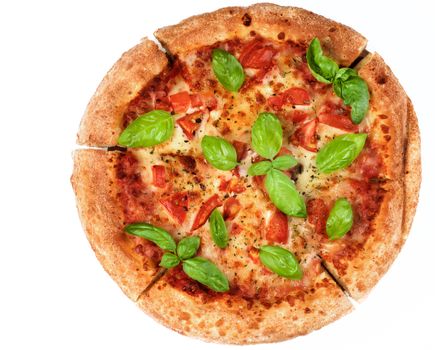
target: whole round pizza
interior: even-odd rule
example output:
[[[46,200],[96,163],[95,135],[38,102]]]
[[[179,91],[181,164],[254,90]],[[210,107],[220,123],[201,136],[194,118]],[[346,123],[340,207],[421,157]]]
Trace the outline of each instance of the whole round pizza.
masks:
[[[420,181],[420,144],[417,120],[410,100],[394,75],[379,54],[365,51],[367,40],[351,28],[302,9],[268,4],[257,4],[246,8],[232,7],[189,18],[178,24],[157,30],[155,36],[163,48],[147,38],[122,55],[105,77],[88,105],[78,133],[78,144],[90,147],[75,151],[72,181],[83,226],[99,261],[128,297],[147,313],[175,331],[209,341],[241,344],[280,341],[318,329],[352,310],[352,301],[363,299],[391,265],[407,237],[417,204]]]

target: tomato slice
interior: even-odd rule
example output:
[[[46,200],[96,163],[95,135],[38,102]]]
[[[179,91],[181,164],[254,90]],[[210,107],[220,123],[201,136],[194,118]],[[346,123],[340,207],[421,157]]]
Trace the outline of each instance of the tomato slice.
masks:
[[[291,141],[294,145],[303,147],[309,151],[313,152],[317,152],[317,141],[316,134],[318,122],[317,117],[309,122],[306,123],[297,129],[291,137]]]
[[[241,209],[241,205],[238,199],[233,197],[229,197],[224,203],[224,207],[223,216],[225,220],[230,220],[234,219]]]
[[[169,99],[171,103],[174,112],[177,113],[183,113],[187,111],[190,106],[191,102],[191,99],[189,94],[187,91],[183,91],[169,96]]]
[[[165,166],[161,165],[153,165],[152,168],[153,180],[153,184],[154,186],[162,188],[165,187],[166,181],[166,177]]]
[[[281,110],[283,105],[284,105],[284,96],[282,95],[275,95],[277,96],[272,96],[267,99],[267,102],[270,107],[276,111],[280,111]]]
[[[307,206],[308,220],[314,227],[316,233],[323,236],[326,235],[326,223],[329,213],[328,209],[325,203],[322,199],[316,198],[317,199],[312,199],[307,202]]]
[[[272,242],[281,243],[287,243],[289,234],[288,229],[288,220],[287,215],[278,210],[275,210],[271,217],[266,230],[266,239]]]
[[[177,120],[176,122],[183,130],[183,131],[188,139],[191,140],[194,138],[196,130],[198,130],[201,124],[202,120],[202,112],[199,111],[185,116]]]
[[[232,143],[236,150],[237,156],[237,161],[239,162],[246,157],[248,148],[248,145],[244,142],[238,141],[236,140],[232,142]]]
[[[336,104],[332,102],[328,101],[320,108],[319,115],[319,122],[342,130],[347,131],[357,132],[359,130],[358,125],[353,124],[350,118],[350,108],[340,104]]]
[[[297,87],[293,87],[286,90],[275,96],[268,97],[268,103],[274,110],[278,111],[282,109],[283,105],[309,105],[311,102],[309,93],[305,89]]]
[[[188,196],[187,192],[180,192],[172,195],[164,199],[160,200],[160,202],[174,219],[181,225],[185,220],[188,209]]]
[[[202,204],[195,218],[192,226],[191,231],[193,231],[197,229],[203,225],[207,220],[213,210],[217,207],[222,205],[222,203],[219,198],[220,197],[216,194],[215,194]]]
[[[295,110],[293,112],[291,116],[292,121],[295,123],[299,123],[304,121],[308,118],[309,114],[303,111]]]
[[[266,67],[271,65],[273,57],[274,57],[277,51],[271,46],[266,46],[262,41],[254,40],[243,48],[239,58],[240,62],[244,68],[253,68],[258,69]]]

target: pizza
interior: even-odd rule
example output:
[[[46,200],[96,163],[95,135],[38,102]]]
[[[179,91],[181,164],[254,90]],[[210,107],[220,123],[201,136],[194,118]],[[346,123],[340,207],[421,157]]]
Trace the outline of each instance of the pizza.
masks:
[[[78,133],[78,145],[89,146],[75,151],[72,180],[81,219],[89,241],[99,261],[128,297],[153,318],[180,333],[209,341],[239,344],[281,341],[316,330],[353,310],[353,301],[361,301],[376,284],[392,263],[407,237],[416,208],[420,183],[420,143],[417,119],[411,102],[395,76],[379,54],[365,51],[367,40],[351,28],[302,9],[268,4],[258,4],[247,7],[231,7],[189,18],[178,24],[157,30],[155,36],[163,48],[147,38],[122,55],[105,77],[88,105]]]

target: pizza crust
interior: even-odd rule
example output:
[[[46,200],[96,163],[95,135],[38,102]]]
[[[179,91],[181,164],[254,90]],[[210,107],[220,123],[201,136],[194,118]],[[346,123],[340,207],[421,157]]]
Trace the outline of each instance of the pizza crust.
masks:
[[[155,32],[155,36],[170,53],[181,57],[185,54],[201,47],[211,45],[217,42],[242,37],[249,37],[252,31],[266,38],[277,40],[291,40],[308,44],[314,37],[318,37],[326,54],[334,59],[341,65],[348,66],[360,55],[366,46],[367,40],[361,35],[349,27],[303,9],[294,7],[285,7],[272,4],[261,3],[246,7],[230,7],[188,18],[175,25],[162,28]]]
[[[146,287],[156,273],[156,269],[145,269],[144,263],[135,256],[128,247],[129,244],[123,231],[124,221],[122,208],[116,198],[115,167],[119,153],[100,150],[88,150],[77,150],[74,154],[74,168],[71,180],[76,196],[78,209],[82,224],[92,248],[101,264],[107,272],[116,282],[127,296],[135,301]]]
[[[129,103],[151,79],[162,71],[167,66],[168,61],[164,53],[158,48],[157,44],[150,40],[145,38],[138,44],[123,54],[106,75],[94,94],[87,107],[81,122],[76,143],[82,145],[103,147],[106,146],[113,146],[117,144],[117,140],[122,130],[122,123],[123,115]]]
[[[148,293],[141,296],[138,301],[138,305],[147,313],[166,326],[184,335],[200,338],[206,341],[223,343],[244,344],[275,342],[306,334],[314,330],[318,329],[350,312],[353,308],[348,298],[326,273],[322,272],[318,278],[319,284],[327,285],[304,292],[304,300],[296,299],[290,302],[286,301],[271,305],[264,305],[256,301],[250,302],[235,296],[225,295],[215,300],[203,302],[199,297],[195,297],[166,283],[164,279],[160,280]]]

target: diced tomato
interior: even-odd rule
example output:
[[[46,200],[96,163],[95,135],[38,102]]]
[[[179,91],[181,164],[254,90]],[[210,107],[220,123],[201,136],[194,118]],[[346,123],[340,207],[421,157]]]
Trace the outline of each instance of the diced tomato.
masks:
[[[220,192],[221,191],[228,192],[241,193],[245,191],[246,189],[245,187],[238,177],[233,177],[232,179],[228,180],[221,180],[219,187]]]
[[[207,220],[213,210],[217,207],[221,206],[223,204],[222,203],[217,194],[215,194],[202,204],[194,220],[191,230],[193,231],[197,229],[203,225]]]
[[[161,165],[156,165],[152,166],[153,181],[153,185],[161,188],[165,187],[166,181],[166,179],[165,166]]]
[[[212,110],[216,108],[217,106],[217,100],[213,93],[214,92],[208,91],[206,92],[201,93],[201,96],[202,102],[206,108],[207,107],[210,110]]]
[[[232,143],[236,150],[237,156],[237,161],[239,162],[246,157],[248,148],[248,145],[244,142],[238,141],[236,140],[232,142]]]
[[[191,106],[194,107],[200,107],[202,106],[202,102],[201,95],[199,94],[193,94],[190,96]]]
[[[288,231],[288,220],[287,215],[278,210],[275,210],[271,217],[266,230],[266,239],[272,242],[279,243],[286,243],[288,239],[289,232]]]
[[[225,220],[231,220],[235,218],[238,213],[241,209],[241,205],[238,199],[233,197],[229,197],[224,203],[224,207],[223,216]]]
[[[277,111],[281,110],[283,105],[309,105],[311,101],[310,100],[310,95],[305,89],[296,87],[292,87],[275,96],[268,97],[268,103],[273,109]]]
[[[358,125],[353,124],[350,118],[350,108],[343,105],[338,104],[328,101],[320,108],[319,115],[319,122],[342,130],[347,131],[358,132]]]
[[[297,129],[291,137],[291,141],[294,145],[303,147],[309,151],[313,152],[317,152],[317,141],[316,134],[318,121],[317,117],[309,122],[306,123]]]
[[[176,122],[183,130],[186,136],[189,140],[192,140],[195,135],[196,130],[198,130],[201,124],[202,120],[202,112],[199,111],[185,116],[177,120]]]
[[[248,68],[252,68],[259,69],[265,67],[270,66],[273,58],[277,51],[271,46],[266,46],[263,42],[256,40],[245,46],[242,50],[239,60],[243,67]]]
[[[306,112],[298,110],[294,110],[291,116],[293,122],[295,123],[299,123],[305,121],[308,117],[309,116]]]
[[[316,198],[317,199],[312,199],[307,202],[307,206],[308,220],[314,227],[317,234],[324,236],[326,233],[326,223],[329,213],[328,208],[325,203],[322,199]]]
[[[177,113],[183,113],[187,111],[191,104],[191,99],[189,94],[187,91],[183,91],[169,96],[170,101],[174,112]]]
[[[170,112],[172,111],[172,107],[168,97],[165,91],[154,91],[156,92],[151,92],[149,93],[151,97],[153,106],[154,106],[154,109],[163,110]]]
[[[180,192],[172,195],[164,199],[160,200],[160,202],[174,219],[181,225],[185,220],[188,209],[188,194],[185,192]]]

